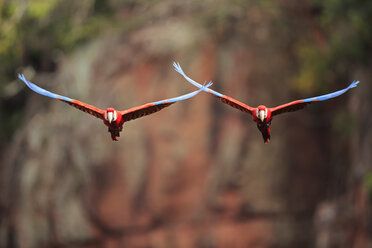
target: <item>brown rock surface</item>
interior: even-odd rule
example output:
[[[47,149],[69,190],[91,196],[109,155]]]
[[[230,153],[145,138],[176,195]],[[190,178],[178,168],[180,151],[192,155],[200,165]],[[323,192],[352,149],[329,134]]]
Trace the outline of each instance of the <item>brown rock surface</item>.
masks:
[[[28,91],[29,96],[22,126],[3,155],[1,170],[1,189],[2,219],[0,225],[0,247],[7,247],[206,247],[357,247],[367,247],[371,240],[367,230],[370,206],[359,176],[370,168],[371,127],[362,125],[351,142],[343,140],[332,132],[332,123],[325,117],[340,109],[362,115],[370,112],[371,101],[365,93],[371,87],[366,84],[330,104],[315,105],[294,114],[277,117],[272,124],[272,142],[265,146],[251,117],[222,103],[212,96],[202,93],[191,99],[171,106],[153,115],[126,123],[118,143],[112,142],[106,128],[100,121],[57,101],[51,100]],[[290,47],[292,42],[276,41],[275,22],[279,14],[273,10],[252,8],[238,11],[233,31],[224,27],[226,22],[213,26],[213,31],[194,23],[193,18],[170,10],[160,4],[152,12],[167,16],[129,32],[109,32],[60,59],[59,68],[55,75],[39,74],[31,80],[44,88],[104,108],[111,106],[122,109],[191,92],[196,89],[174,71],[170,64],[175,60],[180,62],[185,72],[196,81],[213,80],[212,88],[254,106],[264,103],[270,107],[299,97],[291,91],[290,81],[296,71],[290,66],[295,60],[284,47]],[[360,71],[356,78],[367,79],[368,72]],[[358,101],[359,108],[354,108],[353,101]],[[341,165],[348,173],[338,170]]]

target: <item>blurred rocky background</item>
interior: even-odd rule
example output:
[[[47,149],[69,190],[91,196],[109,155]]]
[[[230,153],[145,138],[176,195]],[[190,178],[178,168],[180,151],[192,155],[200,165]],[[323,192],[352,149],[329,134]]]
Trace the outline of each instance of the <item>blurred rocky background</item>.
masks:
[[[0,247],[18,248],[37,247],[135,247],[142,248],[181,247],[215,248],[226,247],[270,248],[325,247],[363,248],[372,246],[372,223],[371,210],[372,188],[372,87],[370,80],[372,73],[372,2],[368,0],[304,0],[185,0],[181,1],[103,0],[0,0]],[[178,61],[189,76],[200,82],[212,80],[214,89],[253,106],[261,104],[273,106],[342,89],[354,80],[361,80],[359,86],[342,96],[324,103],[314,104],[301,111],[276,117],[272,125],[272,142],[265,145],[251,117],[222,103],[212,96],[202,93],[191,99],[171,106],[153,115],[126,123],[119,142],[113,142],[101,121],[60,102],[35,94],[16,78],[17,73],[24,73],[28,79],[51,91],[92,104],[103,109],[110,106],[121,109],[188,93],[196,89],[173,70],[172,61]]]

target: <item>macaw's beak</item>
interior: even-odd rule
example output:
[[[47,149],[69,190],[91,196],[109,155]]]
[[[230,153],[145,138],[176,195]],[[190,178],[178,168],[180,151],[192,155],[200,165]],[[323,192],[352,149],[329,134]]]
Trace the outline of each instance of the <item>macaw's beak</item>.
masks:
[[[262,110],[260,110],[259,113],[259,119],[263,122],[265,118],[265,112]]]
[[[107,119],[110,124],[111,124],[111,123],[113,119],[113,112],[107,112]]]

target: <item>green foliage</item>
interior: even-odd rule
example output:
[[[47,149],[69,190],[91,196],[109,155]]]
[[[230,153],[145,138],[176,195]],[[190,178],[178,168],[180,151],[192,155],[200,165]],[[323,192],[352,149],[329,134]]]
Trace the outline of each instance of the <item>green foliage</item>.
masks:
[[[310,91],[317,88],[322,89],[326,82],[330,82],[335,81],[341,78],[346,78],[350,69],[357,65],[362,66],[367,64],[371,55],[372,33],[369,26],[372,22],[372,2],[367,0],[358,1],[348,0],[333,0],[327,1],[317,0],[313,0],[311,4],[321,10],[317,19],[323,41],[320,42],[308,37],[314,37],[314,34],[310,34],[302,41],[297,46],[296,55],[299,62],[299,73],[294,79],[297,90]]]
[[[364,175],[364,185],[367,190],[369,195],[372,196],[372,171],[370,171]]]
[[[345,111],[345,109],[343,109],[338,112],[334,118],[333,123],[333,128],[337,135],[339,137],[345,141],[347,141],[346,142],[350,140],[357,134],[356,129],[357,131],[357,118],[354,116],[349,112]]]
[[[18,67],[29,59],[25,54],[32,54],[41,58],[46,57],[55,50],[63,51],[67,51],[74,48],[78,44],[91,38],[96,35],[108,25],[110,17],[106,15],[109,11],[109,6],[103,3],[97,4],[102,1],[91,1],[53,0],[49,1],[37,0],[33,0],[27,2],[19,1],[0,3],[0,58],[3,63],[0,72],[0,78],[7,76],[14,76],[14,66]]]
[[[95,17],[91,17],[88,22],[83,25],[72,28],[68,31],[70,35],[65,35],[64,32],[60,32],[56,33],[56,43],[59,47],[64,48],[69,50],[74,48],[75,46],[80,44],[80,43],[88,40],[95,36],[104,27],[105,27],[108,22],[108,21],[105,17],[101,16],[97,16]],[[64,28],[68,29],[71,27],[67,26]]]
[[[4,98],[11,97],[3,94],[4,90],[10,83],[14,81],[18,68],[31,64],[39,70],[53,70],[53,62],[55,51],[67,52],[73,49],[80,44],[96,36],[103,30],[110,25],[110,22],[113,18],[109,15],[115,7],[108,4],[107,1],[98,0],[94,1],[86,0],[79,1],[69,0],[53,0],[47,1],[41,0],[19,1],[0,1],[0,60],[1,61],[0,72],[0,119],[8,121],[3,121],[0,126],[0,142],[11,135],[17,127],[21,119],[17,107],[9,106],[9,100]]]
[[[349,83],[358,78],[350,78],[350,75],[355,72],[355,68],[368,68],[371,62],[372,44],[372,34],[371,30],[372,16],[372,1],[364,0],[359,1],[349,0],[310,0],[311,6],[315,11],[309,11],[310,16],[310,20],[307,25],[288,22],[298,30],[301,27],[307,27],[303,32],[299,32],[299,37],[293,37],[293,42],[295,45],[294,54],[298,62],[297,72],[292,80],[291,85],[293,89],[300,92],[305,95],[316,95],[343,88]],[[353,115],[344,108],[332,118],[332,128],[335,133],[346,145],[350,144],[350,140],[355,136],[361,117]],[[372,196],[372,172],[365,177],[365,184]]]
[[[29,5],[27,11],[28,14],[31,18],[42,19],[48,16],[48,14],[50,14],[52,9],[55,8],[57,3],[58,3],[57,0],[50,0],[46,1],[42,0],[32,0]]]
[[[304,44],[302,43],[297,46],[296,53],[297,56],[301,62],[301,67],[299,68],[299,72],[296,78],[291,83],[293,89],[309,94],[313,93],[318,87],[318,85],[324,85],[324,81],[329,77],[329,71],[327,70],[330,63],[327,54],[328,51],[321,50],[321,49],[313,44],[306,43]]]
[[[356,1],[348,0],[342,0],[320,1],[313,1],[320,5],[323,10],[323,12],[319,19],[321,25],[327,33],[330,42],[331,54],[333,60],[351,60],[351,64],[357,61],[365,62],[369,56],[370,52],[372,37],[372,33],[370,30],[370,25],[372,22],[372,2],[367,0]]]

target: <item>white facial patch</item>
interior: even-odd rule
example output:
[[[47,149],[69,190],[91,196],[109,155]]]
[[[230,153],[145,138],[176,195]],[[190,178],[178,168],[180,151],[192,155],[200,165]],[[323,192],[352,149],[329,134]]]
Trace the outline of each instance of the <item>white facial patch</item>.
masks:
[[[116,121],[117,117],[117,112],[115,111],[111,112],[107,112],[106,110],[105,115],[105,119],[111,123],[112,121]]]
[[[261,120],[261,121],[265,121],[264,120],[267,116],[268,112],[267,108],[264,110],[258,110],[257,108],[256,113],[257,118]]]
[[[114,114],[113,118],[114,116],[113,121],[115,121],[117,120],[117,111],[114,111]],[[267,112],[266,111],[266,113],[267,113]]]

